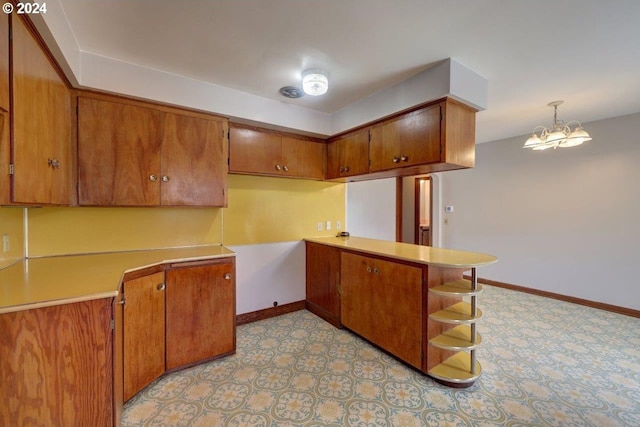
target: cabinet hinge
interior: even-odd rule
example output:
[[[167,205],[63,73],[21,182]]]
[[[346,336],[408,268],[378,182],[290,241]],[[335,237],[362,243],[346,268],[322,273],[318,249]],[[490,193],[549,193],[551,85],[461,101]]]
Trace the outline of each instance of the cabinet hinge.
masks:
[[[15,173],[15,171],[14,164],[10,163],[12,164],[9,164],[9,175],[14,175]]]
[[[112,319],[111,318],[110,325],[111,330],[115,330],[115,321],[116,320]]]

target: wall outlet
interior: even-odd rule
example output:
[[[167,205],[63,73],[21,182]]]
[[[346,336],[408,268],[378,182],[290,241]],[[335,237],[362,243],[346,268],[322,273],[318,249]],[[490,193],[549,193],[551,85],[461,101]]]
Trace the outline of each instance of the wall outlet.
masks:
[[[8,234],[4,234],[2,238],[3,246],[3,251],[4,253],[9,252],[10,248],[10,239]]]
[[[325,224],[325,229],[327,230],[331,230],[331,221],[326,221]]]
[[[336,221],[336,229],[339,230],[341,229],[341,221],[337,220],[339,221]]]
[[[318,222],[317,225],[317,231],[319,231],[319,232],[323,230],[323,226],[322,222]]]

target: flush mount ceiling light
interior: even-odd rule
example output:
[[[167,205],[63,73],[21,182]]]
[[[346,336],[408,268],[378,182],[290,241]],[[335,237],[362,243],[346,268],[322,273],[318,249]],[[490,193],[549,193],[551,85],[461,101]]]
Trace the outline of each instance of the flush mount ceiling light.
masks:
[[[327,73],[323,70],[316,68],[308,69],[302,72],[302,86],[305,93],[312,96],[317,96],[322,95],[326,93],[328,89],[328,80]]]
[[[549,129],[543,126],[538,126],[534,129],[532,134],[524,144],[523,148],[530,148],[534,150],[544,150],[550,148],[555,149],[559,147],[564,148],[577,146],[592,139],[588,133],[584,130],[579,121],[571,121],[565,124],[564,121],[557,120],[557,107],[565,102],[561,100],[548,103],[548,106],[554,107],[554,119],[552,128]],[[570,126],[575,123],[573,131]],[[539,135],[535,132],[540,131]]]

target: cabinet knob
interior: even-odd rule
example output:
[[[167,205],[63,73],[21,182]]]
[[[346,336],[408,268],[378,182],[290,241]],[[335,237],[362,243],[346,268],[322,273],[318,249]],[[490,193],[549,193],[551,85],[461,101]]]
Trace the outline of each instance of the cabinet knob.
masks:
[[[393,163],[398,163],[400,162],[400,158],[395,156],[393,158]]]
[[[372,268],[369,266],[368,265],[366,269],[368,273],[371,273],[372,272]]]
[[[341,173],[345,172],[345,170],[342,166],[341,168],[340,166],[339,171]]]
[[[170,177],[166,175],[165,175],[163,176],[162,177],[162,182],[166,182],[170,181]]]
[[[402,155],[401,158],[402,161],[407,162],[409,158],[407,157],[409,156]]]
[[[166,286],[165,283],[161,283],[157,285],[157,289],[158,291],[162,291],[165,290]]]
[[[276,164],[275,168],[277,171],[281,171],[282,167],[278,164]]]
[[[373,271],[374,274],[378,275],[380,274],[380,270],[378,268],[374,268]]]
[[[225,273],[224,278],[226,280],[230,280],[232,276],[231,273]]]
[[[289,171],[288,165],[287,167],[286,164],[283,168],[284,171],[287,172]]]
[[[344,172],[349,172],[350,168],[351,167],[347,166],[344,168]]]
[[[149,180],[152,182],[156,182],[157,180],[157,176],[152,174],[153,175],[149,175]]]
[[[48,161],[48,165],[55,169],[59,169],[61,167],[61,163],[57,160],[54,158],[49,158]]]

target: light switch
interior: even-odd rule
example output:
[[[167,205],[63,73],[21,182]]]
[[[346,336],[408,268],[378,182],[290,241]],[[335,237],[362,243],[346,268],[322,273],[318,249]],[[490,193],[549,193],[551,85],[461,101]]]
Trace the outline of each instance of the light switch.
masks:
[[[327,230],[331,230],[331,221],[326,221],[325,224],[325,229]]]
[[[322,222],[318,222],[317,225],[317,231],[321,231],[323,230],[323,226]]]
[[[10,248],[10,241],[9,236],[8,234],[4,234],[2,239],[3,241],[3,252],[9,252]]]

